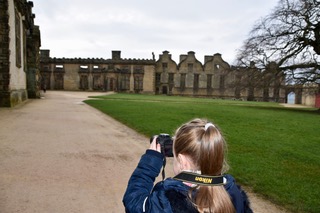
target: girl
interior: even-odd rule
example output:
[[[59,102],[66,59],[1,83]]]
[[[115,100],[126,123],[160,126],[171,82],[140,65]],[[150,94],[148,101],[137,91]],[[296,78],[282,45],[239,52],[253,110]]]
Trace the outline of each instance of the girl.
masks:
[[[161,152],[160,144],[156,144],[156,139],[151,143],[150,147],[142,157],[137,167],[130,178],[123,200],[126,211],[131,213],[138,212],[164,212],[169,213],[173,212],[194,213],[217,213],[252,212],[245,192],[240,189],[231,175],[224,175],[228,168],[225,158],[226,146],[225,140],[217,126],[203,119],[195,119],[179,127],[175,134],[173,142],[173,151],[174,157],[173,164],[174,174],[179,176],[179,174],[185,173],[209,177],[223,176],[224,183],[216,185],[211,185],[199,184],[192,181],[183,181],[178,178],[168,178],[154,185],[155,178],[159,175],[161,169],[164,161],[164,156]],[[199,180],[208,180],[203,178]]]

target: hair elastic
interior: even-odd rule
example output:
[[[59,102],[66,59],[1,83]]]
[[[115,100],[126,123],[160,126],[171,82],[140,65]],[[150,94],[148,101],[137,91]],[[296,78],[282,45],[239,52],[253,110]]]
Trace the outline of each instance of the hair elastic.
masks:
[[[205,124],[205,132],[209,127],[213,126],[211,127],[215,127],[212,123],[209,123]]]

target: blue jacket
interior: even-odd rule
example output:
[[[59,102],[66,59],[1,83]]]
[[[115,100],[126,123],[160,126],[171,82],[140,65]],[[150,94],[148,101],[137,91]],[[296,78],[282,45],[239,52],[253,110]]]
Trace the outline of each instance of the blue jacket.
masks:
[[[159,212],[170,213],[175,212],[194,213],[198,212],[189,200],[188,197],[188,192],[190,188],[182,182],[171,178],[168,178],[158,183],[154,186],[155,179],[159,174],[162,167],[164,158],[162,154],[153,150],[147,150],[145,154],[142,157],[137,167],[134,171],[128,183],[128,186],[123,198],[123,202],[127,213],[143,213],[141,212],[152,213]],[[227,183],[225,187],[231,198],[237,213],[251,212],[251,209],[248,207],[249,203],[245,193],[236,185],[235,181],[231,175],[226,175]]]

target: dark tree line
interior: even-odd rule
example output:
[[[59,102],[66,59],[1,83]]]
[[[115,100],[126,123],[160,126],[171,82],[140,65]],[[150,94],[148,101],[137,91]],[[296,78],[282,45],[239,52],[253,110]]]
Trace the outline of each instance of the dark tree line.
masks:
[[[248,38],[238,52],[237,60],[239,66],[249,67],[253,63],[262,71],[267,70],[271,63],[275,63],[277,68],[276,72],[286,74],[287,80],[295,83],[304,84],[310,82],[318,84],[320,89],[320,0],[279,0],[278,4],[270,14],[258,21],[251,31]]]

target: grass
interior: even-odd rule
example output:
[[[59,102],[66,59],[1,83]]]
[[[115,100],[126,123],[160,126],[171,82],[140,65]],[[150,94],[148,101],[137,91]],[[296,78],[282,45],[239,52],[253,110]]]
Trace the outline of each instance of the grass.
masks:
[[[293,212],[309,212],[313,213],[320,212],[320,186],[319,182],[320,172],[320,114],[318,110],[313,108],[286,108],[276,103],[247,102],[180,97],[122,94],[116,94],[108,96],[102,96],[97,99],[86,100],[85,102],[107,114],[139,132],[147,136],[160,133],[167,133],[172,134],[178,126],[196,117],[206,118],[215,122],[222,130],[228,142],[228,160],[231,167],[230,173],[236,178],[238,182],[249,187],[254,191],[262,195],[273,202]]]

